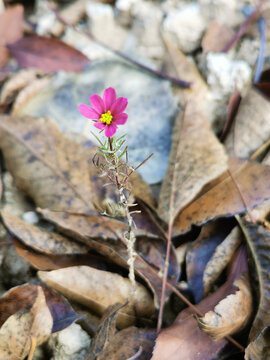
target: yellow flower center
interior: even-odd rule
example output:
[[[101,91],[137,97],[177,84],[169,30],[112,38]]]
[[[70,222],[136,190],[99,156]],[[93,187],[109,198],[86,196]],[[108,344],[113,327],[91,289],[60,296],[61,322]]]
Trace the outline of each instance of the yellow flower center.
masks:
[[[109,109],[107,112],[102,114],[99,120],[100,121],[107,124],[108,126],[112,121],[113,115],[112,117],[111,112]]]

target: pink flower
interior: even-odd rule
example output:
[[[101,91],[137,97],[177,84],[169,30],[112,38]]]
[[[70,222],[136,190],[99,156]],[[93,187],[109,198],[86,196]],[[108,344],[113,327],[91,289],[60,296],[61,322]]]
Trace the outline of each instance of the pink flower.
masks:
[[[95,122],[94,126],[101,130],[105,129],[105,137],[112,137],[115,133],[117,129],[117,125],[123,125],[126,123],[128,116],[124,111],[126,108],[128,103],[127,98],[120,97],[116,99],[116,91],[112,88],[107,88],[104,92],[103,99],[98,95],[94,95],[90,96],[90,101],[93,107],[87,105],[81,104],[78,108],[81,114],[87,118],[94,120]]]

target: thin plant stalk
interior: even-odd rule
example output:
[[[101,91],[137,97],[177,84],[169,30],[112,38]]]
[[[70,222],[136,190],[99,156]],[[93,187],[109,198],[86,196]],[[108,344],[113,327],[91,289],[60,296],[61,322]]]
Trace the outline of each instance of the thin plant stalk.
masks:
[[[126,241],[128,253],[128,260],[127,262],[129,266],[129,278],[131,282],[133,290],[134,301],[135,301],[136,289],[135,273],[134,269],[134,265],[136,254],[134,250],[136,239],[133,229],[134,222],[131,214],[129,208],[128,200],[124,192],[124,188],[120,181],[118,172],[117,165],[114,154],[113,142],[112,138],[109,138],[110,151],[112,152],[112,163],[114,167],[116,184],[119,193],[120,203],[123,207],[125,211],[126,216],[128,223],[128,230],[124,236]]]

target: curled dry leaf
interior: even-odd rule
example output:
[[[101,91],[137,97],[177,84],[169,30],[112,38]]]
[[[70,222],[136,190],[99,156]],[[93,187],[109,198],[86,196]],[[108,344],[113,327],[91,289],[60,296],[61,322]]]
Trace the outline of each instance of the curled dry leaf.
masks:
[[[41,74],[40,73],[40,72],[34,69],[29,69],[25,70],[21,70],[16,73],[7,80],[4,84],[1,93],[0,100],[0,104],[9,103],[11,103],[14,99],[17,93],[23,88],[29,84],[36,79],[37,75]]]
[[[103,352],[98,356],[97,360],[118,360],[120,359],[131,360],[135,359],[140,360],[149,360],[151,359],[154,343],[156,337],[156,333],[154,330],[146,329],[141,329],[134,327],[129,327],[118,332],[110,342]],[[138,356],[134,355],[138,354]]]
[[[42,90],[46,88],[50,85],[51,80],[52,79],[48,77],[44,77],[42,78],[34,79],[34,80],[23,88],[19,93],[14,102],[12,109],[12,114],[15,115],[19,112],[20,108],[29,100],[36,95]]]
[[[59,331],[63,329],[68,326],[76,320],[80,318],[73,310],[67,300],[63,298],[60,294],[55,292],[53,289],[43,286],[28,284],[23,284],[25,285],[15,287],[9,290],[0,300],[0,328],[6,320],[11,316],[17,313],[22,313],[27,311],[32,308],[36,300],[38,292],[38,288],[41,287],[45,295],[47,305],[50,310],[51,314],[53,318],[53,327],[52,332]]]
[[[82,318],[82,316],[75,313],[73,309],[70,305],[66,299],[57,292],[52,289],[42,285],[42,288],[46,298],[46,303],[48,307],[53,318],[53,322],[52,333],[60,331],[66,328],[74,322]]]
[[[223,339],[218,341],[214,341],[207,335],[200,330],[197,322],[193,315],[192,310],[188,309],[184,309],[177,317],[174,323],[169,327],[161,331],[157,338],[156,343],[151,360],[184,360],[191,359],[202,360],[215,358],[220,351],[226,346],[227,340]],[[233,285],[234,280],[247,270],[246,255],[242,248],[237,254],[233,261],[227,281],[214,293],[204,299],[196,306],[198,310],[204,314],[215,307],[220,301],[230,294],[235,292],[235,288]]]
[[[88,251],[87,247],[74,241],[72,241],[61,235],[56,233],[43,230],[34,225],[27,223],[20,219],[14,216],[4,212],[1,212],[1,216],[4,223],[8,229],[12,234],[18,238],[26,245],[34,249],[34,250],[42,252],[46,254],[80,254],[87,253]]]
[[[37,285],[32,285],[27,284],[21,286],[15,287],[11,289],[0,298],[0,328],[4,323],[9,317],[17,312],[25,310],[29,310],[32,306],[36,298],[37,294]]]
[[[127,304],[116,303],[116,304],[109,306],[103,315],[93,340],[91,342],[91,346],[89,350],[85,360],[96,360],[97,356],[101,353],[112,340],[114,336],[116,329],[116,319],[120,309],[127,305]]]
[[[14,42],[21,38],[23,34],[23,5],[17,5],[9,8],[0,15],[0,68],[5,64],[9,57],[9,52],[6,47],[6,45]]]
[[[34,336],[37,340],[37,345],[41,344],[47,340],[51,334],[53,326],[53,318],[49,309],[47,305],[45,296],[42,288],[38,285],[37,292],[38,290],[36,301],[35,301],[31,310],[34,317],[33,322],[31,328],[30,337]]]
[[[270,199],[269,199],[265,201],[260,205],[259,206],[252,210],[252,215],[253,217],[256,221],[257,222],[264,225],[269,231],[270,229],[270,224],[268,216],[270,213]],[[270,150],[267,155],[264,158],[262,162],[263,166],[264,165],[270,166]],[[249,220],[247,221],[251,221],[250,217],[249,216],[247,212],[246,217]],[[268,142],[270,141],[269,139]]]
[[[187,251],[189,245],[188,241],[187,243],[185,243],[181,245],[175,249],[176,253],[177,261],[180,266],[181,267],[185,260]]]
[[[187,252],[186,259],[186,267],[187,279],[189,288],[193,295],[196,304],[202,300],[204,286],[203,280],[204,272],[207,264],[213,255],[217,247],[224,239],[227,236],[228,232],[224,223],[222,220],[218,220],[207,224],[203,227],[199,236],[190,246]]]
[[[204,295],[206,295],[210,290],[212,286],[222,272],[231,260],[232,256],[240,245],[242,240],[242,234],[238,227],[235,227],[225,239],[223,240],[221,244],[217,246],[214,253],[204,269],[203,278]]]
[[[240,331],[245,327],[249,320],[252,313],[252,295],[248,276],[243,277],[235,280],[234,284],[238,289],[235,293],[228,296],[215,306],[214,310],[206,313],[203,317],[198,319],[198,323],[201,330],[210,336],[214,340],[216,341]]]
[[[50,119],[46,118],[22,117],[16,117],[0,116],[0,136],[1,148],[4,154],[6,166],[14,177],[16,186],[24,191],[35,201],[36,205],[46,208],[47,207],[54,210],[61,210],[85,213],[90,212],[95,213],[93,204],[94,200],[94,196],[88,174],[89,168],[88,161],[81,147],[63,136],[54,122]]]
[[[255,341],[251,342],[248,346],[245,351],[245,360],[268,360],[270,357],[270,350],[269,346],[270,340],[270,327],[266,327],[256,339]]]
[[[144,317],[145,316],[150,317],[154,311],[154,303],[148,291],[140,284],[136,282],[136,296],[133,300],[132,286],[129,280],[117,274],[99,270],[85,266],[78,266],[47,272],[38,272],[40,279],[63,294],[70,299],[74,300],[88,307],[102,316],[107,307],[117,302],[124,303],[129,301],[128,305],[120,311],[117,320],[117,325],[121,328],[126,327],[134,323],[136,315]],[[136,305],[136,314],[135,311],[135,303]]]
[[[121,238],[124,230],[126,231],[126,225],[116,220],[100,216],[71,214],[63,212],[55,212],[47,210],[43,210],[39,209],[39,211],[48,221],[52,222],[58,227],[59,231],[80,241],[87,245],[91,249],[106,257],[120,266],[127,268],[128,254],[126,247],[121,241],[114,241]],[[151,266],[137,253],[135,261],[135,269],[136,273],[145,280],[153,292],[154,296],[155,306],[158,307],[162,286],[162,280],[157,271]],[[175,251],[172,246],[169,279],[172,285],[176,285],[180,274],[180,269],[177,263]],[[163,250],[159,258],[163,258],[164,252]],[[167,288],[168,295],[170,292]]]
[[[89,62],[89,59],[82,53],[78,50],[68,45],[61,40],[56,38],[49,38],[41,36],[27,36],[29,37],[24,37],[9,45],[8,48],[21,66],[27,68],[35,68],[50,72],[62,70],[79,72],[83,70]]]
[[[191,228],[192,224],[197,225],[201,225],[214,218],[224,216],[230,216],[241,213],[246,212],[246,207],[237,187],[229,174],[225,173],[221,178],[209,184],[194,201],[183,210],[176,218],[173,229],[175,234],[180,234],[186,232]],[[270,185],[269,181],[270,173],[270,167],[253,162],[247,162],[237,159],[230,159],[229,167],[250,209],[257,206],[270,197]]]
[[[7,360],[15,360],[13,359],[23,360],[30,350],[31,342],[31,336],[36,338],[37,345],[40,345],[48,339],[51,333],[53,325],[53,319],[47,306],[45,297],[42,288],[38,286],[36,299],[31,309],[18,312],[8,318],[2,326],[0,330],[0,358]]]
[[[235,119],[234,128],[228,136],[225,142],[226,147],[230,156],[242,158],[247,158],[266,141],[270,139],[270,102],[255,89],[251,89],[245,98],[241,102],[237,115]]]
[[[258,295],[258,307],[256,315],[253,323],[251,329],[249,337],[250,341],[254,341],[260,334],[270,323],[270,315],[269,311],[270,305],[270,300],[269,296],[270,290],[270,263],[269,259],[270,249],[270,232],[265,229],[261,226],[254,225],[249,223],[245,228],[245,234],[249,247],[251,251],[254,263],[256,274],[257,275],[254,284],[258,284],[258,291],[256,292]]]

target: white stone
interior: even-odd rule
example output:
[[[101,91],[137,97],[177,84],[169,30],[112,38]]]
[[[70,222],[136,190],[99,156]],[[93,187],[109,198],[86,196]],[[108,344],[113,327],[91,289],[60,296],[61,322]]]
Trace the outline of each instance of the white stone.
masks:
[[[238,26],[245,20],[245,16],[241,11],[244,1],[234,0],[198,0],[199,7],[202,14],[208,21],[216,20],[217,22],[231,26]]]
[[[252,79],[252,71],[249,65],[243,61],[231,59],[228,54],[220,53],[209,53],[206,58],[206,71],[207,83],[208,83],[215,114],[215,122],[214,126],[217,131],[221,130],[227,111],[228,99],[237,88],[244,97],[251,85]]]
[[[157,59],[161,60],[163,57],[164,48],[163,43],[160,32],[161,25],[163,18],[163,14],[159,6],[149,1],[144,1],[138,0],[133,6],[131,12],[133,19],[132,33],[136,35],[137,44],[136,49],[139,55],[152,59]]]
[[[44,35],[48,34],[54,25],[56,21],[56,15],[52,12],[47,12],[38,19],[37,28],[36,32],[40,35]]]
[[[199,8],[196,3],[193,3],[169,12],[163,24],[164,33],[176,44],[177,44],[182,51],[186,53],[189,53],[195,50],[200,46],[200,42],[204,32],[206,29],[207,23],[200,13]]]
[[[260,43],[259,39],[255,39],[245,38],[241,41],[240,47],[235,57],[235,59],[240,60],[242,60],[246,62],[253,68],[255,68],[257,62],[259,51]]]
[[[132,18],[131,17],[131,11],[133,6],[136,2],[138,0],[117,0],[115,4],[115,7],[117,11],[117,20],[121,25],[125,26],[129,26],[131,23]]]
[[[50,360],[84,360],[87,351],[90,345],[90,339],[87,333],[77,324],[74,323],[62,331],[52,335],[48,343],[48,347],[52,350],[53,355]]]
[[[251,80],[251,76],[252,72],[250,66],[246,62],[239,60],[231,60],[227,54],[221,53],[209,53],[207,56],[207,81],[211,88],[217,90],[218,95],[221,96],[232,93],[236,87],[241,93],[245,94],[250,86]]]
[[[89,19],[89,28],[91,33],[96,39],[113,48],[114,49],[121,49],[125,42],[127,35],[127,31],[117,24],[114,17],[114,12],[112,6],[108,4],[97,3],[93,2],[89,2],[86,6],[86,12]]]
[[[27,211],[29,212],[25,212],[22,216],[22,219],[26,222],[30,224],[37,224],[39,220],[37,213],[34,211]]]

